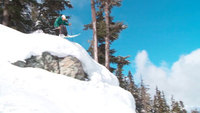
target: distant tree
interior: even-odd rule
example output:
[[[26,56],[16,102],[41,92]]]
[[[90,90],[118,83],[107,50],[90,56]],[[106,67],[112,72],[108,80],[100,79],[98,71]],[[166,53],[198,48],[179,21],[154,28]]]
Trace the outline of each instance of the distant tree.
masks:
[[[141,84],[139,89],[139,93],[140,103],[141,103],[138,109],[139,111],[139,113],[148,113],[152,112],[152,107],[151,103],[152,103],[150,95],[148,92],[149,88],[146,87],[143,81],[144,80],[141,80]]]
[[[127,85],[128,88],[127,89],[133,96],[135,100],[136,107],[136,111],[139,112],[139,109],[138,109],[141,105],[140,100],[139,96],[140,98],[139,94],[139,90],[134,81],[132,73],[129,71],[128,76],[128,80],[127,78],[128,82],[128,87]]]
[[[124,57],[118,56],[117,58],[116,56],[116,60],[117,66],[116,75],[119,81],[121,87],[125,89],[126,89],[127,83],[126,85],[126,80],[123,78],[125,78],[122,72],[123,72],[123,67],[126,65],[130,64],[129,60],[126,59],[130,57],[128,56]]]
[[[179,101],[181,110],[181,113],[187,113],[187,112],[184,105],[183,101]]]
[[[199,111],[196,109],[192,110],[191,109],[191,113],[200,113],[200,111]]]
[[[154,100],[153,104],[154,102],[153,106],[154,110],[153,108],[153,113],[170,113],[170,109],[168,105],[167,104],[164,93],[163,91],[162,94],[160,90],[158,90],[157,86],[156,88],[156,95],[154,96]]]
[[[172,95],[171,101],[172,105],[171,103],[171,112],[174,113],[186,113],[188,112],[184,109],[184,105],[182,101],[178,102],[174,100],[173,96]]]

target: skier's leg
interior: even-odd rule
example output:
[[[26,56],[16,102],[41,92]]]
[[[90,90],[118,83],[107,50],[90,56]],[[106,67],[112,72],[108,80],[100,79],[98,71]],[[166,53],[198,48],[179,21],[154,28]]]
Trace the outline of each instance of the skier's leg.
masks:
[[[67,26],[63,26],[63,33],[66,37],[68,34],[66,27]]]
[[[60,25],[59,28],[59,35],[63,34],[62,33],[62,25]]]

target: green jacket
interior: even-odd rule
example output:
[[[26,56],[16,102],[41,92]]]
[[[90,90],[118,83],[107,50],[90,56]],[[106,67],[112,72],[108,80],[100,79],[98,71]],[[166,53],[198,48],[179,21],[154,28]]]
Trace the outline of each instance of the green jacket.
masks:
[[[60,26],[61,25],[69,25],[69,23],[61,19],[63,18],[60,16],[55,20],[54,24],[54,28],[55,26],[56,28]]]

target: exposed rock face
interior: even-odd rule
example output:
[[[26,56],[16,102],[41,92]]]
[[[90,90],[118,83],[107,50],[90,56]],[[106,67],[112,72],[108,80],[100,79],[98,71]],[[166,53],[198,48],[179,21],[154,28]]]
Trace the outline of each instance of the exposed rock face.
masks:
[[[72,56],[68,56],[66,57],[62,60],[61,60],[59,64],[60,64],[60,74],[71,76],[71,77],[76,78],[82,80],[84,80],[85,76],[84,77],[85,73],[84,70],[83,70],[81,62],[76,58]]]
[[[72,56],[68,56],[64,58],[60,58],[56,56],[54,56],[47,52],[45,52],[40,56],[32,56],[32,57],[25,60],[25,62],[21,61],[18,61],[14,63],[13,64],[20,67],[28,67],[41,68],[49,71],[54,73],[66,75],[80,80],[87,80],[87,76],[83,69],[81,62],[76,58]]]

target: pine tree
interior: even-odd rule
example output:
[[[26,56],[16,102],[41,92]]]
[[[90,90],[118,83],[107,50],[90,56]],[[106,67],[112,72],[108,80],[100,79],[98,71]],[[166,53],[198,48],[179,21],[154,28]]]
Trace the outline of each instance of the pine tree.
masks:
[[[102,5],[103,3],[98,0],[96,3],[95,1],[95,3],[97,7],[96,11],[97,29],[98,48],[98,60],[100,64],[105,65],[105,45],[106,29],[106,25],[104,13],[104,9]],[[128,27],[121,22],[113,22],[114,17],[111,17],[110,15],[110,35],[109,39],[110,44],[119,38],[119,33],[124,29]],[[114,54],[116,51],[115,49],[111,49],[111,47],[109,53],[110,63],[115,64],[116,64],[116,56],[114,56]],[[93,41],[91,41],[91,44],[88,50],[92,57],[94,57],[93,50]],[[84,26],[85,27],[84,30],[92,29],[92,23],[91,23]],[[113,67],[114,66],[110,67],[110,71],[112,72],[116,69]]]
[[[171,101],[172,105],[171,103],[171,112],[174,113],[186,113],[188,112],[184,109],[184,105],[182,101],[176,102],[178,101],[175,101],[173,97],[172,95]]]
[[[186,108],[185,110],[183,101],[179,101],[181,109],[181,113],[187,113]]]
[[[131,72],[129,70],[128,77],[128,87],[127,85],[128,88],[127,89],[133,96],[135,100],[136,107],[136,111],[139,112],[139,109],[138,109],[141,105],[139,96],[139,92],[138,88],[135,83]]]
[[[127,84],[124,76],[122,72],[123,72],[123,68],[126,64],[127,65],[131,63],[126,59],[130,57],[128,56],[124,57],[118,56],[117,59],[117,66],[116,75],[119,81],[120,84],[120,88],[121,87],[125,89],[126,89]]]
[[[102,7],[104,8],[105,16],[106,29],[105,44],[105,67],[109,69],[110,69],[110,37],[111,33],[110,28],[110,17],[111,9],[115,6],[121,6],[121,0],[98,0],[102,3],[101,6]]]
[[[153,109],[154,107],[153,112],[156,113],[170,113],[170,110],[168,105],[167,104],[164,93],[163,91],[162,94],[160,90],[158,90],[157,86],[156,88],[156,95],[154,96]]]
[[[139,113],[148,113],[152,112],[152,108],[151,103],[152,102],[151,99],[150,94],[148,92],[149,88],[146,87],[142,79],[141,80],[141,84],[139,88],[139,101],[140,105],[139,103],[138,108],[135,109],[137,109]]]

